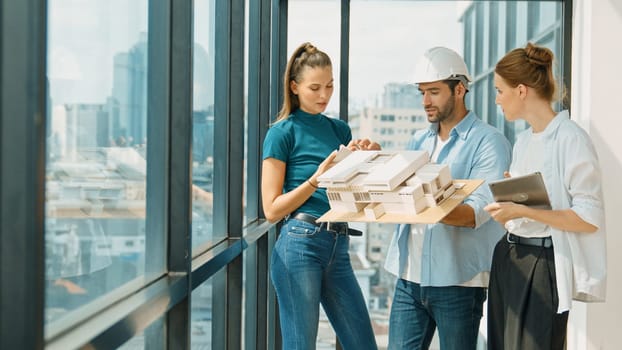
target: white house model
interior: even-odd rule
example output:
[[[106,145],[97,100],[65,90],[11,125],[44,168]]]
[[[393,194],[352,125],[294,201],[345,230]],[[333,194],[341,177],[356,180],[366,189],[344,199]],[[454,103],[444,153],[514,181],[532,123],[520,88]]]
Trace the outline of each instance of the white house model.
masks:
[[[339,153],[338,158],[342,158],[331,168],[319,177],[319,186],[326,188],[331,209],[338,212],[356,213],[362,211],[368,219],[374,220],[379,218],[386,213],[414,215],[421,213],[425,208],[436,206],[455,192],[449,167],[447,165],[430,163],[428,151],[399,151],[395,152],[379,151],[356,151],[352,152],[344,148]]]

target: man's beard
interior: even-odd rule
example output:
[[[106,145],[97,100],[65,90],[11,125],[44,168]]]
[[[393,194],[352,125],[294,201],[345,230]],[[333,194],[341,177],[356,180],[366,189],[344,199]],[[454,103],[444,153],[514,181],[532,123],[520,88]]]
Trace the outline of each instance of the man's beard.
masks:
[[[452,98],[448,99],[446,103],[441,107],[431,106],[436,108],[437,112],[435,116],[428,115],[428,121],[432,123],[439,123],[449,119],[453,118],[455,107],[455,101],[452,95]]]

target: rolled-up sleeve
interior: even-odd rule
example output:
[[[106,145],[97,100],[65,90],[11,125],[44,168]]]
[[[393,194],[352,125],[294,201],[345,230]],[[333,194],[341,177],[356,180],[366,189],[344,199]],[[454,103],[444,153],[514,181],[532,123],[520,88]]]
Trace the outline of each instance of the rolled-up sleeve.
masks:
[[[564,159],[566,164],[563,181],[570,197],[571,208],[580,218],[589,223],[600,228],[603,225],[605,217],[602,196],[601,173],[596,152],[587,134],[580,132],[570,137],[565,138],[563,147],[561,147],[564,153]]]
[[[511,146],[505,137],[500,134],[491,133],[482,139],[474,158],[474,163],[469,178],[474,179],[483,179],[484,183],[469,196],[465,199],[464,203],[470,206],[474,209],[475,217],[475,229],[486,223],[490,218],[489,213],[484,210],[485,206],[494,201],[492,195],[488,186],[488,182],[503,178],[504,172],[509,170],[511,159]]]

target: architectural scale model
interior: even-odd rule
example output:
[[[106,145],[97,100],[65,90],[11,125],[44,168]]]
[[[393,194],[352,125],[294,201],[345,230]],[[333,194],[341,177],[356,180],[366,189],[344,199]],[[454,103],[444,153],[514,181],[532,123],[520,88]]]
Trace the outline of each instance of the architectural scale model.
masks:
[[[319,177],[319,186],[326,188],[329,201],[332,210],[340,212],[358,213],[363,210],[366,217],[372,220],[376,220],[386,213],[414,215],[419,214],[427,208],[439,205],[443,200],[451,196],[456,191],[448,165],[430,163],[428,151],[399,151],[395,152],[379,151],[351,151],[345,148],[340,150],[337,157],[338,161],[334,166]]]

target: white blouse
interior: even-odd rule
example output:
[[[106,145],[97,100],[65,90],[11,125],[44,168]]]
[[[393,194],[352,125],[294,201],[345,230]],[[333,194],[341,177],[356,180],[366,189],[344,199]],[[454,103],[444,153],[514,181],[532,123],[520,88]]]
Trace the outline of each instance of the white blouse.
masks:
[[[562,111],[552,120],[543,132],[536,134],[542,137],[542,153],[545,159],[538,170],[542,172],[553,210],[571,208],[581,219],[599,228],[595,233],[583,233],[563,231],[551,227],[547,228],[553,239],[557,285],[559,300],[558,313],[570,310],[572,299],[588,302],[605,300],[606,286],[606,250],[605,215],[601,184],[601,172],[596,152],[588,134],[574,122],[570,120],[568,111]],[[528,146],[534,134],[530,128],[518,135],[514,148],[513,161],[520,162],[528,157]]]
[[[520,155],[515,153],[510,168],[510,175],[514,177],[525,175],[539,171],[543,168],[547,157],[545,153],[546,146],[545,133],[534,133],[532,132],[526,143],[520,151]],[[546,237],[551,235],[549,226],[540,222],[527,218],[518,218],[506,222],[505,227],[508,232],[524,237]]]

